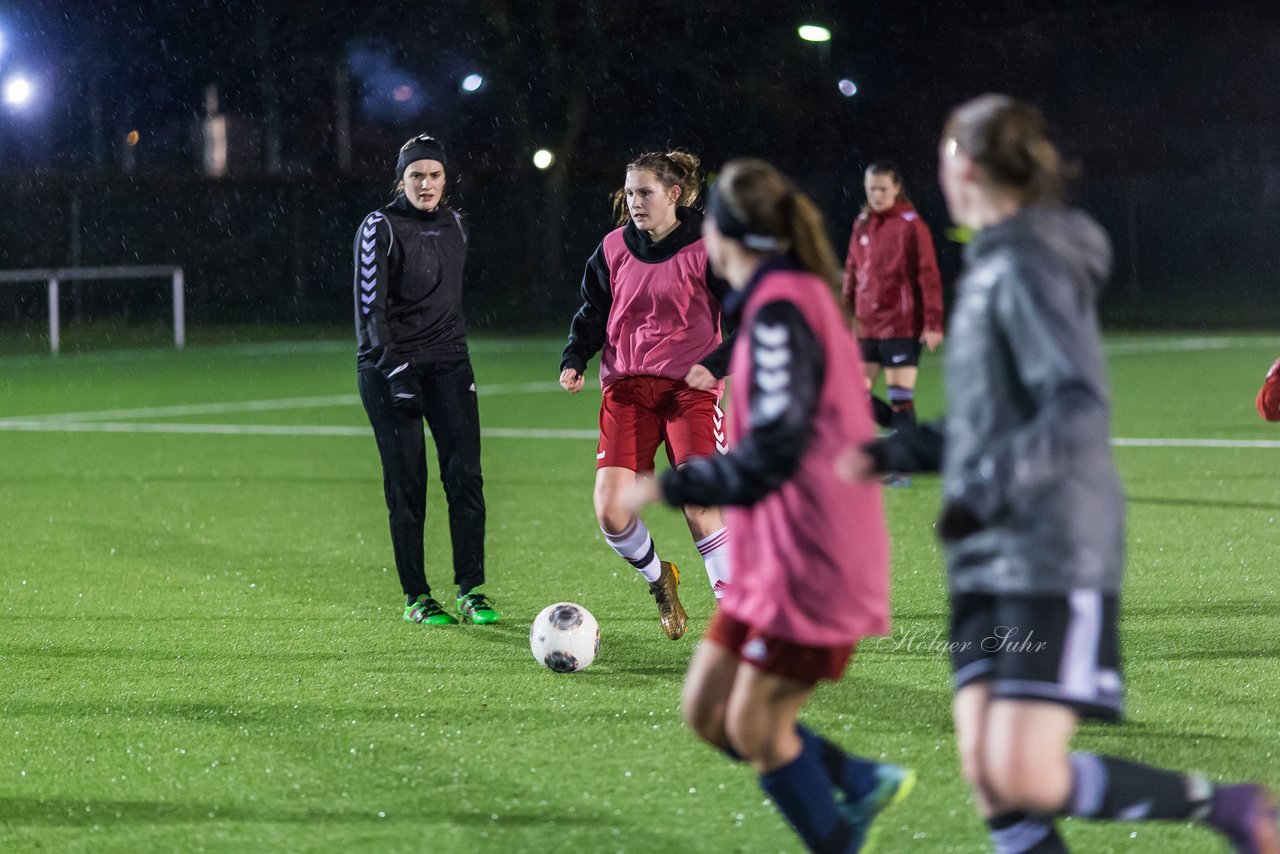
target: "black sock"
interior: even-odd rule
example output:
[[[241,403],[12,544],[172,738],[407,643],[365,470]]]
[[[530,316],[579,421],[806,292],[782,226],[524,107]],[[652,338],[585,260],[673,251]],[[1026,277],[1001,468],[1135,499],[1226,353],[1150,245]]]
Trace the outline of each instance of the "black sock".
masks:
[[[1071,754],[1069,758],[1072,769],[1072,792],[1063,814],[1087,818],[1124,821],[1155,820],[1185,820],[1197,817],[1212,798],[1212,787],[1202,778],[1168,771],[1117,758],[1080,752]]]
[[[897,430],[907,427],[913,427],[917,424],[914,405],[914,393],[913,389],[900,386],[888,386],[888,395],[892,410],[890,427]]]
[[[871,403],[873,418],[878,427],[887,429],[892,426],[893,410],[889,403],[873,394],[868,392]]]
[[[1058,833],[1051,817],[1018,812],[999,814],[988,819],[987,823],[996,854],[1065,854],[1068,850]]]

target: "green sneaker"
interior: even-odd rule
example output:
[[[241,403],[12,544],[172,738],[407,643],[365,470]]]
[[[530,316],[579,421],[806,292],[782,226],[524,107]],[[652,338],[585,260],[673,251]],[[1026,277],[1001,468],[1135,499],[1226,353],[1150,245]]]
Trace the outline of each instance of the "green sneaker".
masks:
[[[885,810],[899,803],[909,795],[916,783],[916,774],[914,770],[887,763],[880,763],[876,770],[876,787],[857,801],[850,801],[842,797],[837,799],[837,807],[845,819],[853,827],[855,839],[859,840],[859,850],[868,854],[875,849],[879,827],[872,822]]]
[[[403,617],[404,622],[423,623],[431,625],[454,625],[458,623],[457,619],[443,609],[439,602],[426,594],[418,596],[416,601],[406,606]]]
[[[487,599],[484,593],[474,590],[464,596],[458,597],[456,607],[463,620],[476,624],[494,624],[499,622],[501,618],[499,613]]]

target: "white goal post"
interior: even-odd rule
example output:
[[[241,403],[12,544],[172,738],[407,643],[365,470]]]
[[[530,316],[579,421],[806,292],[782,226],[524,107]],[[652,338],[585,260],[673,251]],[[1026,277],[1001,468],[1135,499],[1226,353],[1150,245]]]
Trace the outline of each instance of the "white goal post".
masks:
[[[59,282],[72,280],[93,281],[151,278],[169,278],[172,283],[172,308],[175,349],[182,349],[185,345],[185,318],[184,275],[181,267],[162,265],[50,268],[0,271],[0,283],[37,282],[47,282],[50,344],[51,352],[57,354],[60,348]]]

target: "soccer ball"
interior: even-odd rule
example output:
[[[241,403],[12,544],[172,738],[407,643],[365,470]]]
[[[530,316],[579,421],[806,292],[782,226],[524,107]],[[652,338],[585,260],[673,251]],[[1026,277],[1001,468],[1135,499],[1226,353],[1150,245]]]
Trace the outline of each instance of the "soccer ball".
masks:
[[[562,602],[546,606],[535,619],[530,629],[530,644],[534,659],[555,672],[573,672],[585,669],[592,663],[598,651],[600,634],[597,621],[587,609],[575,603]]]

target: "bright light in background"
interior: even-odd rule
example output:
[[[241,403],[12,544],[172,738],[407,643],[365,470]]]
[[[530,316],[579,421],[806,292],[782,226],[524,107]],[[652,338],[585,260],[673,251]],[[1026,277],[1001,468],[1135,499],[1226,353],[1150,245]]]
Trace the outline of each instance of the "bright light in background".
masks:
[[[858,88],[855,82],[846,78],[840,80],[838,83],[838,87],[841,94],[846,97],[851,97],[857,94]]]
[[[554,156],[551,151],[544,149],[538,149],[533,156],[533,162],[536,168],[540,170],[544,170],[550,167],[554,162]]]
[[[5,105],[13,107],[23,107],[30,102],[34,94],[34,86],[29,79],[21,75],[13,75],[5,80],[3,84],[3,101]]]
[[[402,84],[393,90],[393,97],[395,101],[402,103],[406,102],[412,99],[414,92],[412,87],[406,84]]]
[[[137,145],[140,139],[140,133],[135,129],[128,132],[125,139],[128,146],[132,147]]]
[[[463,92],[472,93],[477,91],[484,85],[484,78],[479,74],[473,73],[468,75],[461,81],[461,88]]]
[[[831,33],[829,29],[822,26],[810,24],[806,24],[798,27],[797,33],[802,40],[813,42],[829,42],[831,39]]]

